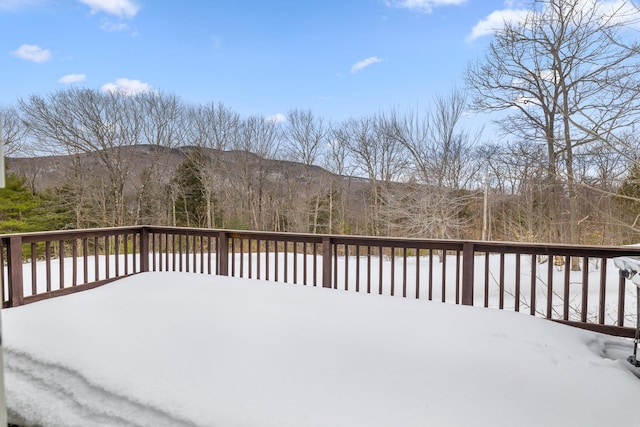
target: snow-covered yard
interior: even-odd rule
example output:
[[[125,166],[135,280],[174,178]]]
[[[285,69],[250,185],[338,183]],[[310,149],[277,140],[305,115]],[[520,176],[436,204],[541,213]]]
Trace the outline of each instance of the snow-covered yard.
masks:
[[[12,422],[48,426],[445,426],[591,426],[640,424],[636,411],[640,396],[640,380],[625,359],[632,351],[632,341],[587,332],[518,313],[400,298],[227,277],[174,273],[143,273],[96,289],[3,311],[7,398]]]

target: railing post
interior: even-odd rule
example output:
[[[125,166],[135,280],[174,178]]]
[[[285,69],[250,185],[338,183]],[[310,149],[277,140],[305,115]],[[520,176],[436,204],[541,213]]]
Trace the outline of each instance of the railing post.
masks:
[[[229,251],[228,236],[225,231],[220,231],[218,238],[217,256],[218,264],[218,275],[228,276],[228,265]]]
[[[474,302],[474,254],[475,256],[474,245],[472,242],[463,242],[463,249],[462,284],[462,295],[461,299],[463,305],[469,305],[473,306]]]
[[[331,237],[323,237],[322,244],[322,252],[323,256],[322,261],[323,265],[322,269],[323,273],[322,280],[322,284],[323,288],[332,288],[332,252]]]
[[[140,232],[140,268],[141,272],[149,272],[149,255],[150,257],[149,249],[150,245],[149,244],[150,235],[149,231],[147,227],[143,226]],[[155,254],[152,255],[155,256]]]
[[[23,291],[23,276],[22,253],[22,237],[18,235],[10,236],[8,243],[9,246],[7,252],[9,257],[8,264],[8,275],[10,280],[9,289],[9,303],[10,307],[22,306],[24,302]]]

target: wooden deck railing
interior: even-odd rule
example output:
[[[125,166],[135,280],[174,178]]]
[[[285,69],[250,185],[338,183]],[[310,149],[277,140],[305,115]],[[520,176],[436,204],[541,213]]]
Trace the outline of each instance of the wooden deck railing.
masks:
[[[177,271],[201,274],[223,275],[330,288],[363,293],[373,293],[511,310],[614,335],[633,337],[636,312],[636,287],[626,285],[611,262],[612,257],[640,255],[640,248],[578,246],[495,242],[435,240],[279,233],[144,226],[0,235],[0,280],[3,291],[3,307],[13,307],[98,286],[129,275],[149,271]],[[579,261],[580,271],[570,271],[572,258]]]

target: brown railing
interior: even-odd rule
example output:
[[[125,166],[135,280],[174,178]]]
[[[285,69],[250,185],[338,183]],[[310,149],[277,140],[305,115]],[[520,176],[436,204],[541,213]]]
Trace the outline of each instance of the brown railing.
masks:
[[[633,337],[636,312],[636,286],[627,286],[611,263],[611,257],[640,254],[640,249],[629,247],[599,247],[493,242],[434,240],[280,233],[144,226],[131,227],[1,235],[0,270],[4,307],[11,307],[95,287],[135,273],[151,271],[178,271],[202,274],[223,275],[330,288],[363,293],[373,293],[511,310],[610,334]],[[572,260],[580,271],[571,271]]]

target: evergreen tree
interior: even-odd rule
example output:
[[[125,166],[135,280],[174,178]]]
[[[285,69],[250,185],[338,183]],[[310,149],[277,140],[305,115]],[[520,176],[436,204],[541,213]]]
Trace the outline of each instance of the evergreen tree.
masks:
[[[172,183],[175,192],[174,203],[174,214],[176,225],[181,226],[206,227],[207,223],[207,212],[209,208],[204,185],[201,179],[202,175],[199,168],[206,167],[206,162],[202,161],[204,153],[197,149],[186,157],[186,159],[179,165]],[[215,226],[219,226],[222,216],[220,212],[216,211],[215,215],[216,221]],[[210,202],[215,206],[219,206],[214,197]]]
[[[60,200],[55,193],[49,192],[33,195],[24,178],[11,174],[7,176],[5,188],[0,189],[0,233],[43,231],[65,228],[70,221],[70,216],[60,210]]]

